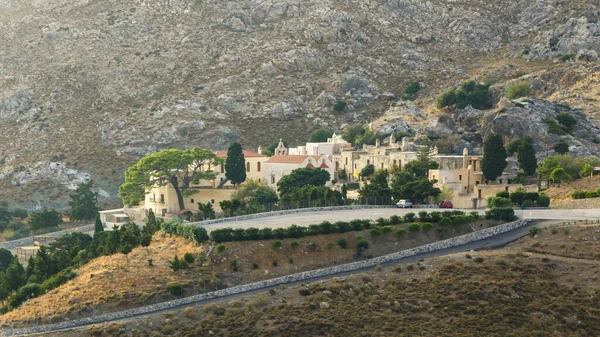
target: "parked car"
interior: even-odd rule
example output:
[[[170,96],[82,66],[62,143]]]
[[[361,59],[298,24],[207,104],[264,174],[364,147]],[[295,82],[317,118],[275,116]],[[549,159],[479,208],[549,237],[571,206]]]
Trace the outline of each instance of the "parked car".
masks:
[[[410,200],[402,199],[397,202],[396,205],[399,208],[413,208],[413,204]]]
[[[446,200],[442,201],[439,205],[440,208],[447,208],[451,209],[453,208],[453,204],[452,202],[448,200]]]

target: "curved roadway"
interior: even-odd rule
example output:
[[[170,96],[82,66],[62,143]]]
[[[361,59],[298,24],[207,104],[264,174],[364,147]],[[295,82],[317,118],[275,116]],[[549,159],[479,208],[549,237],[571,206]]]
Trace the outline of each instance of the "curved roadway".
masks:
[[[407,213],[412,212],[416,214],[420,211],[425,211],[429,212],[436,211],[446,211],[449,209],[429,208],[401,209],[396,208],[374,208],[370,209],[353,209],[329,211],[320,211],[271,216],[260,218],[244,220],[233,220],[214,224],[202,225],[209,231],[220,228],[248,228],[252,227],[259,228],[263,228],[267,227],[274,228],[287,227],[293,224],[300,226],[307,226],[311,224],[317,224],[323,221],[328,221],[332,222],[341,221],[350,221],[356,219],[367,219],[374,220],[380,217],[388,218],[394,215],[404,215]],[[520,210],[515,210],[515,214],[520,218],[529,219],[562,220],[566,221],[575,220],[583,220],[587,219],[592,220],[600,219],[600,209],[576,210],[562,210],[540,209]],[[471,209],[461,209],[461,211],[469,212],[474,211]],[[486,210],[477,210],[480,214],[484,214]]]
[[[529,228],[533,225],[540,225],[544,222],[531,221],[528,225],[482,240],[463,245],[425,253],[389,262],[383,264],[384,267],[388,267],[401,264],[412,263],[424,259],[437,257],[474,250],[491,249],[500,248],[528,234]],[[257,293],[261,293],[278,287],[281,285],[272,286],[217,298],[199,301],[179,306],[131,317],[96,323],[84,324],[78,327],[45,331],[37,333],[43,335],[54,331],[79,329],[96,324],[101,324],[109,322],[126,321],[139,318],[140,317],[153,315],[164,312],[179,310],[183,307],[204,305],[215,302],[219,302],[228,300]],[[292,286],[302,284],[310,283],[321,280],[350,275],[367,271],[373,270],[373,266],[359,269],[315,278],[305,280],[287,283],[286,286]],[[0,335],[5,336],[17,336],[12,334],[10,330],[2,330]]]

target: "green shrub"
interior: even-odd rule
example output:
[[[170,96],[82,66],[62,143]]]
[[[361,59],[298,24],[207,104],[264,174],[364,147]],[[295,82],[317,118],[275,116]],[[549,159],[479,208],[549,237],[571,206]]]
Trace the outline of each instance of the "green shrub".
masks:
[[[364,240],[364,237],[361,235],[357,235],[354,240],[356,242],[363,240]]]
[[[425,223],[423,223],[422,227],[422,231],[425,232],[429,232],[433,227],[433,225],[431,223],[427,222]]]
[[[506,97],[509,99],[516,99],[522,97],[528,96],[531,92],[531,87],[529,83],[525,81],[521,82],[518,82],[510,85],[507,90]]]
[[[421,226],[417,223],[411,223],[408,227],[409,232],[415,233],[420,231],[421,230]]]
[[[522,205],[526,207],[532,207],[534,206],[534,202],[530,200],[526,199],[528,200],[524,200]]]
[[[361,240],[357,242],[356,241],[356,246],[357,250],[361,251],[362,250],[369,249],[369,242],[365,240]]]
[[[511,200],[500,197],[489,197],[487,200],[487,206],[488,208],[501,207],[508,207],[512,206],[512,204]]]
[[[331,249],[335,247],[337,245],[333,242],[328,242],[327,247],[326,245],[327,249]]]
[[[288,261],[290,264],[294,264],[294,262],[293,258],[289,258]]]
[[[381,217],[376,220],[377,225],[381,226],[385,226],[389,225],[389,220]]]
[[[440,212],[436,211],[429,213],[429,215],[432,221],[436,223],[440,221],[442,217],[442,214]]]
[[[195,261],[195,257],[190,253],[185,253],[184,255],[184,259],[186,262],[191,264],[192,263]]]
[[[363,221],[358,219],[356,219],[349,222],[350,227],[355,231],[359,231],[363,229]]]
[[[406,221],[408,222],[412,222],[415,221],[415,213],[410,212],[408,213],[404,216]]]
[[[588,198],[594,198],[598,197],[598,196],[597,192],[593,191],[589,191],[585,193],[585,197]]]
[[[538,206],[543,207],[549,207],[550,203],[550,199],[547,195],[541,194],[540,193],[537,200]]]
[[[317,243],[313,242],[311,242],[308,244],[308,248],[313,251],[317,249]]]
[[[555,117],[558,122],[559,123],[564,126],[570,129],[577,123],[576,119],[571,116],[566,112],[561,112],[563,113],[560,113]]]
[[[476,109],[480,109],[481,110],[490,107],[489,98],[489,85],[487,84],[476,83],[475,81],[468,81],[463,83],[458,90],[450,89],[445,91],[436,97],[436,104],[437,108],[441,109],[445,107],[451,107],[455,104],[458,109],[463,109],[469,105]]]
[[[273,266],[276,267],[278,266],[278,261],[276,260],[275,259],[272,263]]]
[[[426,221],[428,214],[426,211],[422,211],[418,212],[418,214],[419,220],[423,222]]]
[[[473,259],[474,262],[479,263],[483,263],[484,261],[485,260],[481,257],[475,257],[477,258]]]
[[[220,244],[216,246],[215,249],[217,253],[223,253],[225,251],[226,247],[225,245],[221,244]]]
[[[303,288],[299,289],[299,294],[302,296],[308,296],[312,293],[311,292],[308,288]]]
[[[337,100],[334,105],[334,110],[340,112],[345,111],[347,107],[348,103],[346,101],[342,100]]]
[[[402,237],[406,234],[406,230],[403,228],[401,228],[396,231],[396,236],[398,237]]]
[[[230,263],[230,265],[232,269],[232,271],[236,272],[238,269],[238,265],[237,260],[231,260]]]
[[[257,263],[253,263],[253,268],[254,270],[259,269],[259,265]]]
[[[299,246],[299,245],[298,241],[292,241],[290,245],[291,245],[292,248],[295,248]]]
[[[526,192],[518,190],[511,193],[510,198],[510,199],[512,202],[513,203],[520,206],[526,198]],[[504,206],[494,206],[497,207],[508,207],[511,205],[506,205]],[[491,207],[489,208],[493,208],[495,207]]]
[[[338,246],[339,246],[344,249],[347,248],[348,243],[347,242],[346,238],[340,238],[337,242]]]
[[[282,246],[282,242],[279,240],[275,240],[277,241],[273,241],[272,246],[273,249],[277,249],[276,250],[281,248]]]
[[[531,226],[529,230],[529,234],[532,238],[533,237],[538,234],[540,230],[535,226]]]
[[[463,225],[467,223],[467,219],[466,217],[462,215],[459,215],[452,218],[452,223],[454,226],[458,226]]]
[[[470,212],[469,215],[470,215],[476,220],[478,220],[480,216],[479,213],[480,212],[474,211]]]
[[[405,89],[403,93],[404,93],[404,97],[402,97],[406,100],[414,100],[421,89],[421,86],[419,82],[411,82]]]
[[[172,295],[177,296],[182,296],[184,293],[184,289],[177,283],[168,283],[167,285],[167,289]]]
[[[508,199],[510,198],[510,193],[507,191],[499,191],[501,192],[497,192],[496,197]]]
[[[501,220],[512,221],[514,217],[514,209],[512,208],[493,208],[487,211],[486,212],[486,218],[489,219]]]
[[[451,218],[447,217],[443,217],[439,222],[438,224],[441,226],[448,226],[452,225],[452,221]]]
[[[402,222],[402,220],[400,216],[396,215],[392,215],[390,218],[390,224],[394,225],[401,224]]]
[[[574,190],[571,195],[572,199],[584,199],[586,196],[586,192],[582,190]]]
[[[375,228],[374,228],[370,230],[370,234],[373,239],[379,236],[381,236],[381,234],[380,230],[379,230]]]
[[[388,234],[392,232],[393,232],[393,228],[390,226],[384,226],[381,228],[381,232],[383,235]]]

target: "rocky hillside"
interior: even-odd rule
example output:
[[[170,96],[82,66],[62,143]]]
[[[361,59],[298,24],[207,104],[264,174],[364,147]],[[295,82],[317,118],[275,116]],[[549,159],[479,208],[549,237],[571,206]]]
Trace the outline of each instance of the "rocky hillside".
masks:
[[[101,0],[0,0],[0,125],[0,199],[22,204],[35,200],[48,207],[64,204],[65,191],[82,179],[95,179],[106,199],[114,198],[125,167],[144,154],[165,148],[199,146],[222,150],[234,139],[253,149],[283,135],[293,142],[305,141],[309,132],[321,126],[339,130],[349,123],[366,122],[381,116],[409,82],[420,81],[424,87],[416,104],[426,111],[426,120],[439,118],[430,107],[431,98],[445,88],[470,78],[493,79],[499,83],[545,70],[547,77],[540,83],[552,83],[534,94],[559,100],[572,100],[582,107],[598,93],[597,70],[588,71],[600,47],[597,19],[600,12],[597,1],[574,0],[569,2],[526,0],[461,1],[379,0],[243,0],[239,1],[205,0]],[[348,103],[345,111],[334,111],[334,105],[339,99]],[[565,69],[578,66],[579,76]]]

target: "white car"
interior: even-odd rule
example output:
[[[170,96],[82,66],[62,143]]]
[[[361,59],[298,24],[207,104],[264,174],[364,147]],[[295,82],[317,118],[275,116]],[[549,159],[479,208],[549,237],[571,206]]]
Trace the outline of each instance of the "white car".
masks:
[[[402,199],[397,202],[396,205],[399,208],[413,208],[413,204],[410,200]]]

